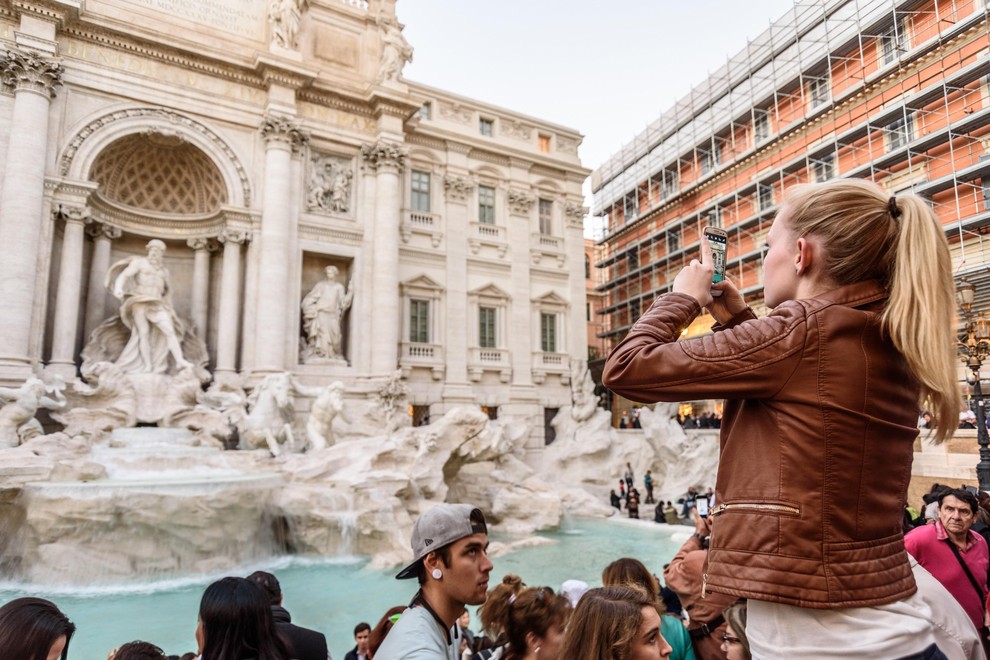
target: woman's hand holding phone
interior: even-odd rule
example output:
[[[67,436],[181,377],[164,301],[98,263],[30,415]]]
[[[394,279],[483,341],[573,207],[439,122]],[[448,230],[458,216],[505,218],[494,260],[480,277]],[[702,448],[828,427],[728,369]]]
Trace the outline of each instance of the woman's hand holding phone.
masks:
[[[722,291],[721,297],[713,297],[712,301],[707,307],[710,314],[721,324],[726,323],[735,316],[744,311],[747,307],[746,303],[741,293],[731,280],[726,279],[721,282],[711,286],[714,289]]]

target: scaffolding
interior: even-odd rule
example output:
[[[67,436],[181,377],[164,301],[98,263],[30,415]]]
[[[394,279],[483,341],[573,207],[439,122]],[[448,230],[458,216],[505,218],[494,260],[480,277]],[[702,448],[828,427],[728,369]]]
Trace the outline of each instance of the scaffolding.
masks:
[[[727,267],[753,302],[759,301],[763,241],[784,190],[791,184],[840,176],[870,178],[894,192],[910,190],[930,199],[951,240],[958,273],[979,284],[990,282],[982,235],[990,229],[990,157],[990,119],[988,7],[978,0],[800,0],[789,12],[592,173],[594,230],[603,248],[598,267],[606,269],[606,337],[620,337],[655,296],[666,291],[674,274],[697,253],[702,226],[710,224],[726,227],[733,247]]]

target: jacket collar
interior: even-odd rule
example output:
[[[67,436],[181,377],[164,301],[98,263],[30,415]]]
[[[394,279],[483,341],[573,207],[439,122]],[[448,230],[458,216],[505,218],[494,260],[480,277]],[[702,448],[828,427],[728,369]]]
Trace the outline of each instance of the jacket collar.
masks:
[[[826,292],[812,299],[823,304],[836,304],[855,308],[867,306],[887,298],[889,294],[883,286],[876,280],[866,280],[852,284],[841,286]]]
[[[271,606],[274,621],[278,623],[291,623],[291,617],[288,611],[284,608],[280,606]]]
[[[940,520],[936,520],[935,524],[936,530],[936,538],[941,541],[951,542],[942,522]],[[967,533],[967,545],[963,552],[971,548],[978,534],[971,528]]]

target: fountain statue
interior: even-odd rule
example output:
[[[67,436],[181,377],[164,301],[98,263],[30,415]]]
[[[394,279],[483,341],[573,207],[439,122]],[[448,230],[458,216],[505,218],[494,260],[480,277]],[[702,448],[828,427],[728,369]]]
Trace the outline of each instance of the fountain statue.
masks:
[[[346,288],[336,280],[338,269],[334,266],[327,266],[325,270],[326,279],[315,285],[303,299],[302,306],[306,341],[303,353],[303,361],[308,362],[323,359],[343,361],[342,346],[342,321],[344,313],[349,309],[353,298],[353,279]]]

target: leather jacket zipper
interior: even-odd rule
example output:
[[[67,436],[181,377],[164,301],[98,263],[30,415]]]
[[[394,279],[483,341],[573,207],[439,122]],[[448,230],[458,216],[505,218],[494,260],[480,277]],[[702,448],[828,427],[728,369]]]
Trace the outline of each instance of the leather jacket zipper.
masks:
[[[793,506],[780,504],[758,503],[735,502],[718,504],[712,511],[710,515],[715,516],[729,509],[744,509],[781,512],[795,514],[800,513],[800,508]],[[707,586],[709,576],[706,571],[702,577],[702,598],[706,598]],[[714,532],[717,525],[713,525],[711,534],[709,538],[709,543],[711,546],[714,538]]]

